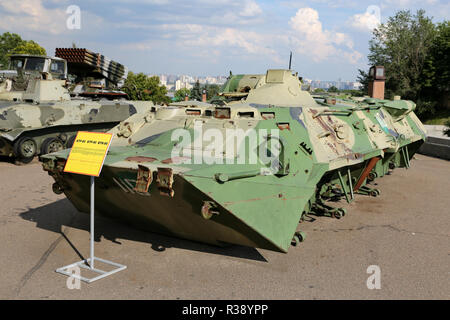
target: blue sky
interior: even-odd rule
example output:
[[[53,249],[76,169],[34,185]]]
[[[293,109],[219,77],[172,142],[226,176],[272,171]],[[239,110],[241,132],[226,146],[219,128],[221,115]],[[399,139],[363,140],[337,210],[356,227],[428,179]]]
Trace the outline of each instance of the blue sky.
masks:
[[[187,1],[167,0],[0,0],[0,32],[16,32],[26,39],[33,39],[46,48],[49,55],[53,55],[55,47],[70,47],[74,41],[78,47],[84,47],[101,53],[128,66],[132,71],[153,74],[163,73],[201,75],[225,75],[231,70],[235,73],[264,73],[267,68],[288,68],[289,51],[294,51],[293,68],[306,78],[326,80],[355,80],[358,68],[367,69],[368,42],[371,37],[371,30],[379,21],[383,22],[398,10],[409,9],[414,12],[421,7],[437,22],[450,18],[450,0],[379,0],[373,1],[341,0],[291,0],[191,0]],[[67,14],[66,10],[72,4],[81,8],[81,30],[71,30],[66,27]]]

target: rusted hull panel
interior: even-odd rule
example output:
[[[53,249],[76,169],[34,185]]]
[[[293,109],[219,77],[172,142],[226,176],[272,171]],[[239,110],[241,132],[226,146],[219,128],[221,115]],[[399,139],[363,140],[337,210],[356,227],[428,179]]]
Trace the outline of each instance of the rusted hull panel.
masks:
[[[205,201],[213,200],[179,176],[175,177],[173,187],[176,191],[172,197],[165,195],[159,191],[157,183],[152,183],[147,193],[139,193],[134,190],[136,179],[137,171],[105,167],[100,177],[96,179],[95,197],[97,214],[124,222],[137,228],[157,233],[210,244],[220,246],[231,244],[262,248],[286,253],[286,249],[277,246],[247,225],[230,212],[221,207],[218,208],[219,214],[210,219],[205,219],[202,215],[202,211]],[[64,184],[64,192],[68,198],[78,210],[85,213],[89,213],[89,177],[71,174],[63,174],[64,180],[56,178],[57,182]]]

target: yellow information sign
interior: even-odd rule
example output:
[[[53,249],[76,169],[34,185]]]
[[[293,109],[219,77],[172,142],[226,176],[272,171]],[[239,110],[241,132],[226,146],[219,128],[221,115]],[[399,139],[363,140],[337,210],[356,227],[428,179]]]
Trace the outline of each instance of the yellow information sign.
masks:
[[[68,172],[98,177],[100,173],[107,153],[112,139],[112,134],[108,133],[88,132],[79,131],[77,135],[64,169],[64,172]]]

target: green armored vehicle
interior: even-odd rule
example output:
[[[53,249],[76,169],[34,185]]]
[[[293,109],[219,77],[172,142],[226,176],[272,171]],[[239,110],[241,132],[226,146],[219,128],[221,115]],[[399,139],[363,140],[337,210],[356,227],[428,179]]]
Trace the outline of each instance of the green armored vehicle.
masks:
[[[96,212],[150,231],[215,245],[235,244],[286,252],[289,246],[303,237],[297,230],[299,222],[309,212],[341,218],[345,213],[344,209],[329,207],[327,200],[344,198],[350,201],[358,194],[377,196],[379,192],[367,183],[397,167],[409,167],[411,158],[425,139],[425,130],[413,111],[416,105],[412,102],[376,99],[358,102],[351,106],[337,106],[315,101],[308,92],[302,91],[298,77],[289,70],[268,70],[265,76],[259,76],[240,99],[214,104],[190,102],[162,107],[140,118],[136,116],[128,128],[124,123],[113,129],[114,137],[101,174],[96,183]],[[80,212],[89,213],[89,177],[63,172],[69,149],[40,157],[44,168],[56,180],[52,190],[58,193],[64,193]]]
[[[308,92],[301,89],[300,79],[297,72],[287,79],[282,80],[285,70],[272,70],[269,76],[264,74],[247,74],[231,75],[223,86],[218,96],[213,98],[210,102],[214,104],[225,105],[231,105],[237,103],[256,103],[275,104],[279,106],[297,105],[300,103],[304,106],[312,106],[316,105],[314,100]]]
[[[41,56],[23,55],[12,55],[11,59],[10,70],[0,71],[0,156],[11,158],[23,163],[29,163],[36,155],[50,153],[70,147],[75,137],[76,132],[81,130],[102,131],[107,131],[134,114],[146,112],[154,106],[151,102],[128,101],[122,100],[92,99],[81,96],[73,97],[73,93],[69,91],[66,84],[67,78],[67,63],[65,59]],[[112,95],[113,99],[117,95]]]

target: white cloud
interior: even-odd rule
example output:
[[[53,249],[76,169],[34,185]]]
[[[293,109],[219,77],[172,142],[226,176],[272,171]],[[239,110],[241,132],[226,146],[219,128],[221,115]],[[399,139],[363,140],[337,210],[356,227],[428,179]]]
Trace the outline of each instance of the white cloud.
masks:
[[[354,28],[365,31],[371,31],[375,28],[380,24],[380,22],[379,18],[374,15],[367,12],[363,14],[356,14],[350,18],[350,25]]]
[[[213,28],[205,34],[198,37],[194,37],[185,41],[186,45],[194,47],[199,46],[201,47],[206,46],[219,47],[228,46],[240,48],[244,49],[247,52],[253,54],[274,54],[273,50],[265,47],[264,45],[266,41],[260,34],[253,32],[243,31],[231,28],[227,28],[220,30]]]
[[[283,6],[293,8],[297,8],[305,6],[314,3],[314,5],[326,5],[327,7],[334,8],[342,8],[355,7],[362,1],[360,0],[291,0],[287,1],[282,1],[279,3]]]
[[[126,45],[139,50],[153,50],[169,42],[180,54],[201,57],[214,61],[221,56],[228,54],[232,54],[244,56],[253,55],[263,56],[278,63],[280,60],[276,51],[271,48],[268,44],[272,44],[277,40],[271,36],[251,31],[244,31],[239,29],[227,27],[217,27],[194,24],[165,24],[157,27],[156,31],[161,35],[162,40],[151,40]]]
[[[244,17],[252,17],[260,15],[262,13],[262,9],[260,7],[255,1],[251,0],[246,0],[244,4],[244,8],[243,9],[239,14]]]
[[[122,4],[128,5],[131,4],[137,4],[160,5],[167,5],[171,2],[168,0],[97,0],[97,2],[117,3]],[[57,1],[59,0],[55,0]]]
[[[316,63],[329,59],[338,59],[344,62],[357,63],[363,56],[353,48],[354,44],[351,38],[345,33],[324,30],[317,11],[310,8],[301,8],[289,22],[290,29],[284,34],[273,32],[248,31],[241,28],[213,26],[194,23],[174,23],[155,26],[152,32],[159,35],[159,40],[150,40],[134,43],[129,45],[138,50],[153,50],[169,43],[184,55],[201,56],[211,60],[217,58],[212,56],[213,51],[220,52],[222,56],[229,54],[245,56],[251,55],[263,57],[270,61],[282,63],[279,50],[283,50],[288,46]]]
[[[62,46],[73,41],[82,46],[89,45],[101,50],[114,42],[114,46],[123,51],[131,52],[135,50],[141,54],[145,51],[157,54],[164,53],[172,60],[174,65],[198,60],[220,65],[224,61],[263,61],[268,64],[285,64],[285,59],[279,58],[291,48],[304,56],[305,61],[321,62],[329,60],[356,63],[363,56],[353,48],[353,42],[347,33],[324,29],[316,10],[306,7],[299,9],[289,21],[281,21],[267,18],[277,16],[262,9],[256,0],[192,0],[192,4],[174,5],[174,11],[166,7],[153,10],[149,13],[134,4],[154,4],[173,3],[169,0],[131,0],[131,5],[111,6],[112,15],[100,17],[87,9],[81,8],[81,31],[71,31],[66,29],[66,8],[73,0],[0,0],[0,30],[20,33],[23,36],[34,39],[43,45]],[[125,0],[110,0],[111,3],[125,4]],[[114,15],[124,16],[118,22]],[[130,56],[124,54],[124,64]],[[118,37],[111,37],[116,31]],[[98,0],[104,4],[107,0]]]
[[[399,7],[406,8],[410,7],[414,5],[419,5],[423,4],[430,5],[434,5],[440,1],[438,0],[384,0],[383,2],[383,6],[388,7]]]
[[[65,0],[22,0],[18,1],[4,0],[0,0],[0,29],[11,32],[29,34],[31,31],[40,36],[49,35],[54,35],[59,36],[72,30],[67,29],[66,21],[70,17],[66,10],[70,3]],[[105,23],[104,19],[89,12],[81,10],[81,29],[87,32],[90,30],[100,30]],[[44,5],[47,2],[58,3],[60,8],[48,8]]]
[[[381,9],[377,6],[372,5],[367,8],[366,13],[360,14],[355,14],[349,19],[349,23],[353,28],[364,31],[371,31],[379,26],[381,22]]]
[[[361,58],[361,54],[353,49],[353,42],[347,34],[322,29],[322,24],[319,19],[319,15],[317,11],[311,8],[302,8],[297,11],[295,16],[290,19],[289,23],[293,32],[289,40],[298,52],[307,56],[311,57],[313,61],[317,62],[334,57],[343,57],[352,63],[356,63]],[[344,50],[336,46],[346,47]]]
[[[24,30],[33,31],[46,31],[52,34],[58,34],[65,30],[67,16],[65,10],[57,9],[48,9],[43,6],[42,0],[24,0],[18,1],[0,0],[0,8],[3,12],[0,22],[0,28],[3,29],[15,32]]]

